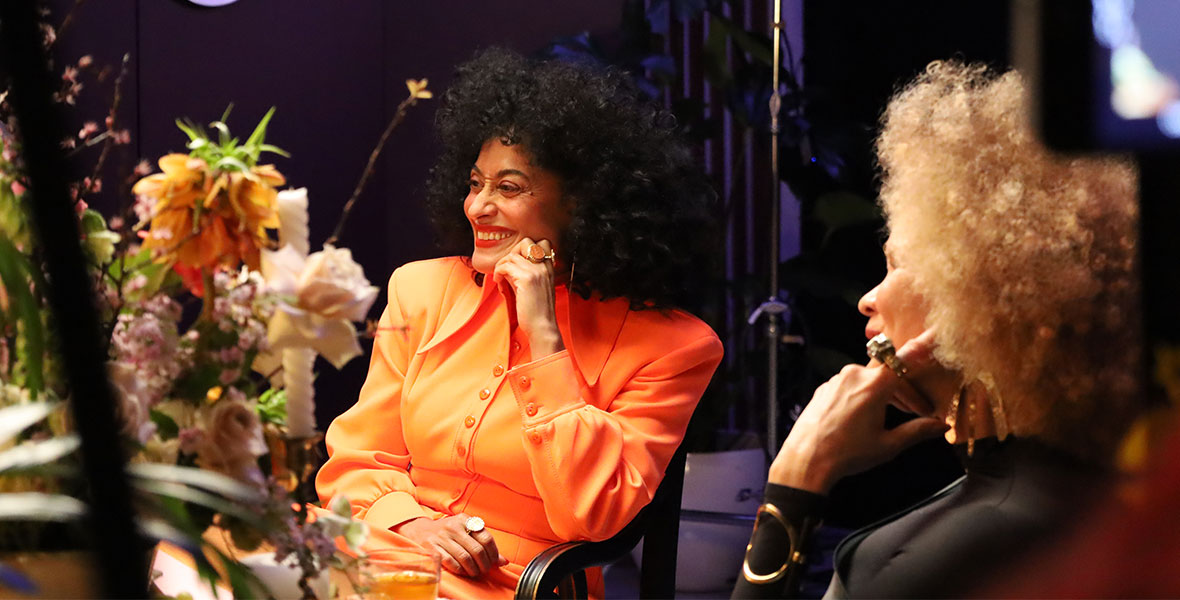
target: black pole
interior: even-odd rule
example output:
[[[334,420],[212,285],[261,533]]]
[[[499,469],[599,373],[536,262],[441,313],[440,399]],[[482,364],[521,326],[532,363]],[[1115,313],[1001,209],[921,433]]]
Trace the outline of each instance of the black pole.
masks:
[[[1143,376],[1148,396],[1155,406],[1166,406],[1170,403],[1168,391],[1155,375],[1159,351],[1180,349],[1180,320],[1176,314],[1176,302],[1180,295],[1180,269],[1176,266],[1180,257],[1180,238],[1174,232],[1175,225],[1180,222],[1180,204],[1176,200],[1180,191],[1180,153],[1141,154],[1137,157],[1140,173],[1140,229],[1139,252],[1142,281],[1144,347],[1145,351]]]
[[[37,21],[37,3],[32,0],[1,0],[0,11],[0,45],[12,78],[11,101],[18,124],[32,201],[32,220],[39,248],[46,263],[48,288],[46,292],[55,325],[58,345],[71,395],[71,408],[81,442],[81,459],[88,486],[90,506],[88,521],[91,546],[101,577],[103,596],[111,598],[143,598],[147,590],[146,545],[135,529],[130,490],[115,411],[115,399],[106,376],[100,325],[80,241],[80,230],[66,182],[68,167],[59,144],[66,137],[58,104],[52,102],[53,84]]]

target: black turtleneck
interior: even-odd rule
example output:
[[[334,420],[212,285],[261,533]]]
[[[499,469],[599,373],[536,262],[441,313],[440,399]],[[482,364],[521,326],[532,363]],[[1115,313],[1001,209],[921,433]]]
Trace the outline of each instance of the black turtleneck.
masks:
[[[912,508],[853,533],[838,546],[835,559],[836,578],[829,593],[837,596],[887,598],[919,598],[962,596],[1012,562],[1069,525],[1072,518],[1088,505],[1106,482],[1105,472],[1033,440],[1010,438],[1001,443],[992,438],[977,441],[972,456],[967,456],[965,444],[956,447],[967,474],[949,487]],[[759,534],[749,555],[765,565],[785,556],[780,536]],[[798,592],[783,585],[750,586],[740,575],[734,598],[792,597]],[[798,497],[798,491],[769,483],[765,501],[772,503]],[[793,512],[790,506],[779,506],[783,512]]]

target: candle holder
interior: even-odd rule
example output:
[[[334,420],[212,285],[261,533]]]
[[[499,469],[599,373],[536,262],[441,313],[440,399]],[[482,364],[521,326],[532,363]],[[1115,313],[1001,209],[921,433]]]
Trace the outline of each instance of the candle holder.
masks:
[[[284,428],[268,425],[265,429],[265,436],[270,455],[271,472],[280,485],[292,495],[292,499],[301,503],[314,503],[318,498],[314,483],[314,477],[325,458],[320,450],[320,443],[324,437],[322,432],[315,432],[311,436],[294,438],[288,437],[288,431]]]

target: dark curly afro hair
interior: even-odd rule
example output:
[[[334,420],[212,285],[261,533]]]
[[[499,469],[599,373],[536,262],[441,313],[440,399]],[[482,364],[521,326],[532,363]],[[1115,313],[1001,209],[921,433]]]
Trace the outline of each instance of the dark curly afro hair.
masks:
[[[486,140],[497,138],[522,145],[534,165],[551,171],[563,180],[564,201],[571,204],[572,219],[559,251],[575,266],[571,289],[587,299],[594,292],[606,298],[627,297],[633,309],[691,306],[693,296],[713,271],[715,195],[686,145],[676,133],[674,117],[647,101],[624,73],[590,65],[528,59],[504,49],[489,49],[459,67],[455,83],[446,92],[435,123],[443,150],[426,184],[429,210],[445,250],[469,257],[473,249],[471,230],[463,211],[470,170]]]

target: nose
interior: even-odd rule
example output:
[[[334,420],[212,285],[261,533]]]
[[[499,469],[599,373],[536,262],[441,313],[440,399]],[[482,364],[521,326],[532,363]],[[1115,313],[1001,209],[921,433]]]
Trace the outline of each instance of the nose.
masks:
[[[467,212],[469,217],[473,220],[480,217],[494,215],[497,209],[495,202],[493,201],[492,192],[489,191],[489,186],[484,186],[477,192],[470,192],[468,197],[467,206]]]
[[[857,307],[859,312],[863,315],[870,318],[877,314],[876,304],[878,291],[880,287],[880,283],[862,296],[858,302]]]

